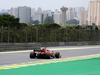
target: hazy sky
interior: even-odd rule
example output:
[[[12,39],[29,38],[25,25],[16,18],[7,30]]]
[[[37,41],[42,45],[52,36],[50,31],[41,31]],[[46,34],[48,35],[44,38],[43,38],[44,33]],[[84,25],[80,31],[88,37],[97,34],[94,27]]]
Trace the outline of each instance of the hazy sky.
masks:
[[[0,0],[0,9],[10,9],[12,7],[24,6],[28,6],[36,9],[39,7],[40,7],[44,10],[51,9],[52,10],[59,9],[63,6],[70,7],[78,7],[83,6],[87,8],[88,6],[88,4],[90,0]]]

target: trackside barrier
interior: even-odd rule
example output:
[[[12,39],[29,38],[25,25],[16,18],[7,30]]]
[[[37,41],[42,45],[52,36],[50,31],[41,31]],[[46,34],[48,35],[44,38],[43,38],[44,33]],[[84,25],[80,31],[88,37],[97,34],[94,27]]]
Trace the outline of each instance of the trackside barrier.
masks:
[[[89,45],[100,45],[100,41],[92,41],[88,42],[40,42],[41,46],[44,47],[49,47],[52,46],[50,47],[55,46],[76,46]]]
[[[41,44],[37,43],[0,43],[0,51],[8,51],[21,50],[26,50],[39,49],[41,46]]]
[[[29,50],[36,49],[40,49],[40,47],[47,47],[60,46],[75,46],[88,45],[100,45],[100,41],[92,41],[90,42],[45,42],[31,43],[0,43],[0,51],[8,51],[21,50]]]

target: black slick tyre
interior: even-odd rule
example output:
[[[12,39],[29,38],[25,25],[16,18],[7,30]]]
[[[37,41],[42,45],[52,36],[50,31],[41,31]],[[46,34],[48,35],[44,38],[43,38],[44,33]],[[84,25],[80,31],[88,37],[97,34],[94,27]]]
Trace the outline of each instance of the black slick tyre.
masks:
[[[41,58],[41,54],[39,54],[38,53],[37,58]]]
[[[31,60],[33,58],[35,58],[35,53],[31,52],[30,55]]]
[[[55,55],[56,58],[60,58],[60,53],[58,52],[56,52]]]
[[[50,53],[46,53],[46,57],[47,59],[51,59],[51,57]]]

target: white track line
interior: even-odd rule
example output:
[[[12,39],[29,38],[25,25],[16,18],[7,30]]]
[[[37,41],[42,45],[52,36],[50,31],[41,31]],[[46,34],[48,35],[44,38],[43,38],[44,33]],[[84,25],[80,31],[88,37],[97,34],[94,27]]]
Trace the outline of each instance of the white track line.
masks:
[[[91,49],[96,48],[100,48],[100,46],[93,46],[95,47],[92,46],[90,47],[80,47],[68,48],[58,48],[48,49],[51,50],[55,51],[58,50],[72,50],[85,49],[89,49],[93,48]],[[32,52],[32,50],[24,50],[20,51],[14,51],[4,52],[0,52],[0,54],[9,53],[15,53],[28,52]]]

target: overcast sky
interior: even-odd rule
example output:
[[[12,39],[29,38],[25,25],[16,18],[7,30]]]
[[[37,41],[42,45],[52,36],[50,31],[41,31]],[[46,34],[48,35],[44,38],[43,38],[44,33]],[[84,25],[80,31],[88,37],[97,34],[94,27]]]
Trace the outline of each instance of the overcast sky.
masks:
[[[90,0],[0,0],[0,9],[10,9],[12,7],[24,6],[28,6],[36,9],[39,7],[40,7],[44,10],[52,9],[51,10],[59,9],[63,6],[70,7],[81,7],[82,6],[86,8],[88,7],[88,4]]]

